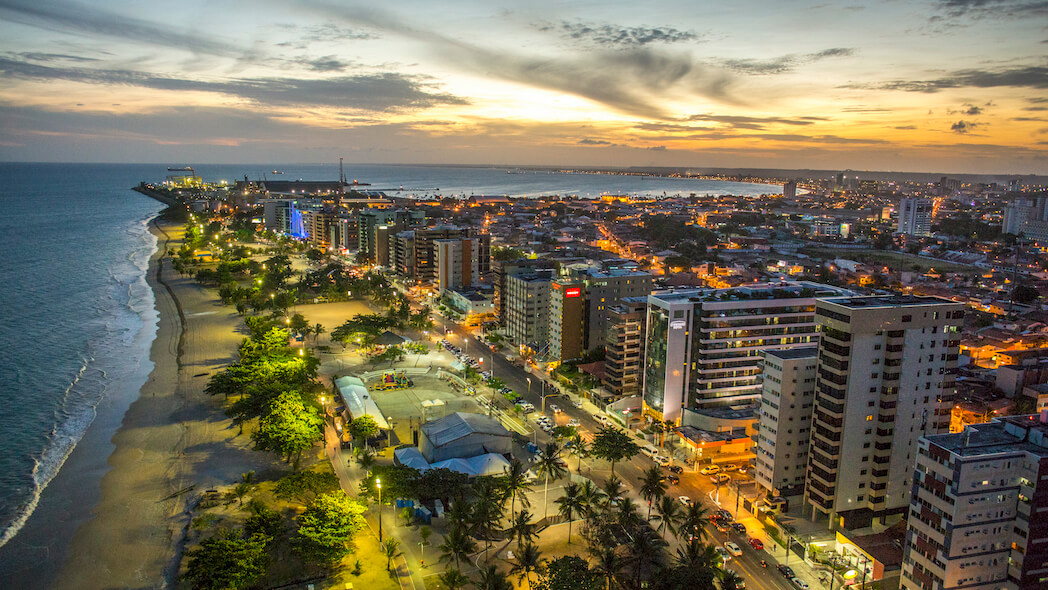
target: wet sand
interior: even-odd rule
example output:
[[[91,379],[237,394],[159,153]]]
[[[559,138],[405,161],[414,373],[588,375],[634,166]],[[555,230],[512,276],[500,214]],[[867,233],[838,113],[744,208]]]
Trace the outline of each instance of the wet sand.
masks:
[[[54,588],[157,588],[169,586],[176,575],[182,533],[189,523],[188,507],[207,488],[235,483],[243,471],[254,470],[261,474],[280,465],[269,454],[252,451],[248,436],[238,434],[222,412],[222,399],[213,399],[202,392],[209,376],[234,360],[238,343],[244,338],[242,319],[211,292],[197,286],[193,279],[180,277],[162,257],[171,248],[178,249],[182,228],[161,222],[152,229],[159,237],[158,252],[151,261],[148,280],[154,290],[159,317],[158,333],[150,352],[154,367],[136,402],[132,403],[112,440],[114,448],[108,459],[108,470],[102,478],[97,502],[80,507],[90,511],[90,519],[75,531],[62,564],[51,564],[57,571]]]

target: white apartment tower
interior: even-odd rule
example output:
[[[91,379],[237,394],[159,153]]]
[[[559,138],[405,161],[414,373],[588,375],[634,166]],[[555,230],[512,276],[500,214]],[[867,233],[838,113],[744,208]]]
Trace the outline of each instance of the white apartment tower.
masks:
[[[807,479],[806,500],[811,506],[813,519],[819,514],[829,517],[830,527],[863,528],[875,519],[904,513],[910,504],[913,469],[919,436],[947,432],[955,394],[954,377],[965,304],[939,298],[895,295],[821,299],[816,304],[815,316],[821,333]]]
[[[772,496],[791,496],[803,493],[808,457],[808,450],[814,401],[818,348],[810,347],[764,351],[763,373],[764,377],[759,413],[758,442],[756,450],[755,480]]]
[[[934,210],[934,203],[933,199],[917,198],[904,198],[900,201],[897,231],[900,233],[915,236],[930,236]]]

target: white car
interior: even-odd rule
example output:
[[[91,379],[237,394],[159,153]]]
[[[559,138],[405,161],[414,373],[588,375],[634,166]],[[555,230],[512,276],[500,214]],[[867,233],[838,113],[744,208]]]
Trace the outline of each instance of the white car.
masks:
[[[809,590],[809,585],[805,581],[797,577],[791,578],[791,581],[799,590]]]
[[[558,406],[554,404],[550,404],[549,406],[550,410],[554,412],[555,413],[559,413],[562,411]]]
[[[580,421],[576,418],[573,418],[569,420],[567,424],[569,427],[573,427],[577,428],[581,425]]]
[[[732,557],[728,550],[723,547],[718,546],[716,549],[718,554],[720,555],[724,563],[731,561]]]
[[[667,457],[657,454],[652,457],[652,459],[655,463],[663,467],[671,465],[671,460]]]
[[[692,500],[688,496],[682,495],[678,496],[678,500],[682,505],[686,506],[686,507],[691,505],[692,504]]]
[[[734,556],[738,556],[742,555],[742,550],[740,546],[733,542],[727,541],[724,546],[730,554]]]
[[[583,406],[583,402],[580,400],[572,400],[571,402],[574,407],[577,408],[581,409]]]
[[[734,464],[726,464],[722,466],[721,465],[721,470],[726,473],[736,471],[738,468],[738,466]]]

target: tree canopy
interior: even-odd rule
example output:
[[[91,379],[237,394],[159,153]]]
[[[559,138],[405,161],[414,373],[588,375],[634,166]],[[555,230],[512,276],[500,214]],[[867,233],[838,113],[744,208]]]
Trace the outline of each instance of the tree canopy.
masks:
[[[640,448],[626,432],[616,428],[604,426],[595,435],[591,448],[591,452],[593,456],[612,462],[612,474],[614,474],[614,467],[617,462],[637,454]]]
[[[235,532],[226,530],[202,542],[199,548],[187,551],[188,565],[183,578],[190,582],[194,590],[233,590],[247,587],[264,575],[268,561],[267,546],[269,538],[260,534],[254,534],[244,538]]]
[[[289,391],[280,395],[270,404],[269,411],[259,419],[259,429],[252,435],[258,449],[276,452],[286,458],[289,463],[293,457],[298,458],[303,451],[311,447],[322,435],[323,419],[315,408],[304,404],[299,393]]]
[[[352,550],[351,542],[356,533],[364,527],[364,515],[366,508],[362,503],[350,499],[340,490],[318,496],[314,501],[298,519],[299,525],[296,539],[298,548],[306,558],[312,561],[328,565],[337,563]]]

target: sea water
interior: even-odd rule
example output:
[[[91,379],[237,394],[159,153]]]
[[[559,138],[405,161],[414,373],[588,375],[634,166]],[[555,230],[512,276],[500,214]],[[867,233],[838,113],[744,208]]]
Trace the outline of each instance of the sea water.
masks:
[[[148,261],[158,243],[147,227],[163,205],[129,189],[141,181],[161,182],[168,174],[167,165],[0,164],[0,364],[0,544],[0,566],[56,569],[58,565],[40,563],[59,558],[63,541],[87,518],[108,456],[112,432],[98,433],[98,448],[85,454],[98,464],[72,497],[37,507],[42,494],[101,411],[113,414],[100,422],[113,431],[152,369],[148,351],[156,332],[157,316],[152,292],[145,280]],[[688,179],[494,168],[384,165],[345,166],[346,177],[398,196],[561,195],[595,198],[603,194],[654,196],[754,195],[781,192],[781,186]],[[195,173],[210,181],[248,179],[293,180],[337,180],[338,165],[198,165]],[[37,525],[33,542],[20,545],[18,533],[31,517]]]

